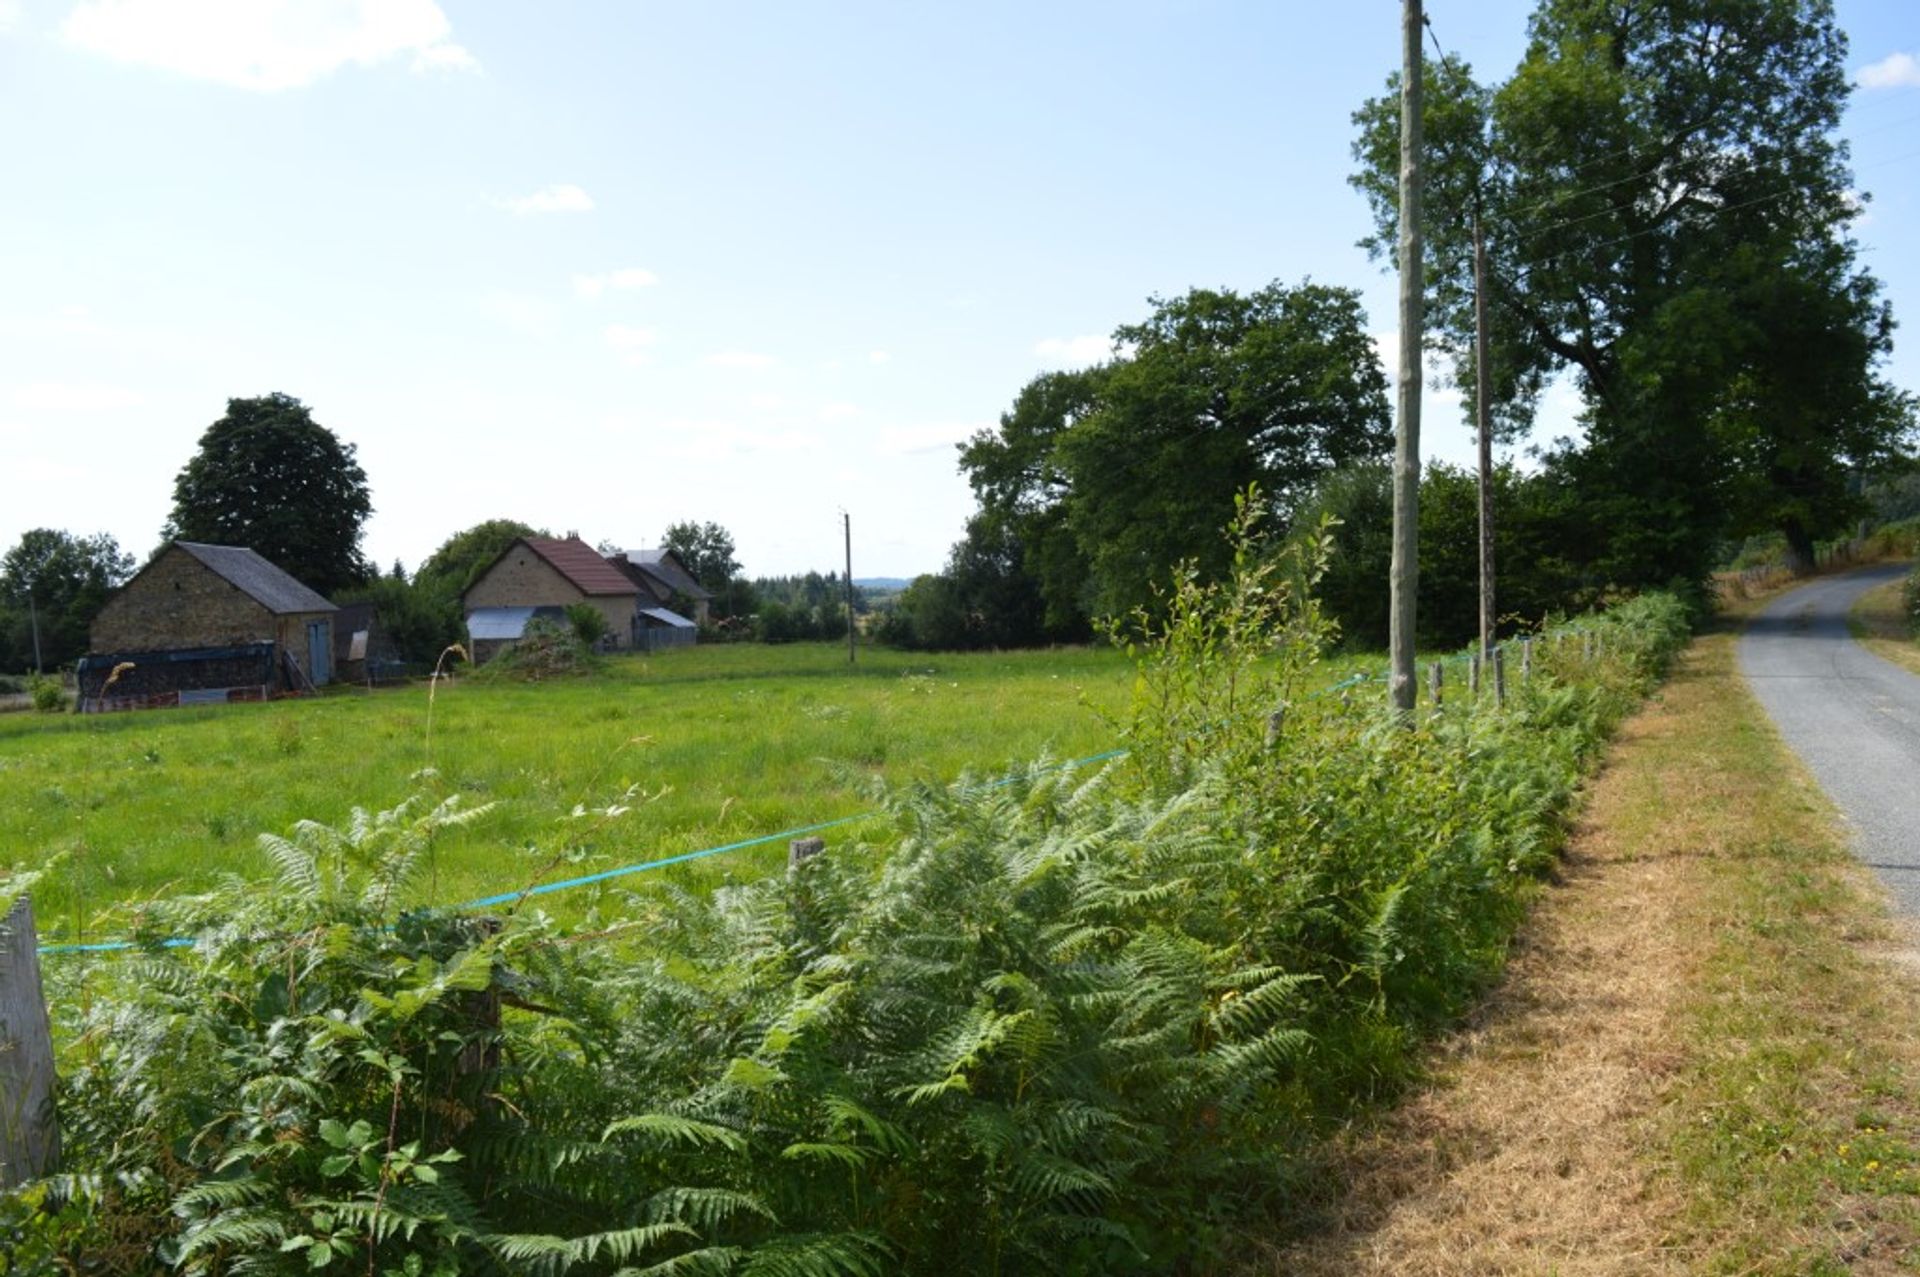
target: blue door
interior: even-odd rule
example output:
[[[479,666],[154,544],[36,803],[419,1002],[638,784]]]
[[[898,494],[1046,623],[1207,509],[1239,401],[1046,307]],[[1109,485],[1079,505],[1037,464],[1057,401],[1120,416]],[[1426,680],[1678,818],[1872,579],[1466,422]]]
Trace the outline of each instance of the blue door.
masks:
[[[307,631],[310,679],[315,686],[324,685],[330,681],[331,635],[329,621],[308,622]]]

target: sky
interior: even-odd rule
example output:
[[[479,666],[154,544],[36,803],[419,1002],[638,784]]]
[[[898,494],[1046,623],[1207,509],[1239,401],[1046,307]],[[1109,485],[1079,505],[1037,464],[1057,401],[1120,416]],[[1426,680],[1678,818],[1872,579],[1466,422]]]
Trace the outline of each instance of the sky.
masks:
[[[1349,185],[1351,113],[1397,62],[1399,4],[1111,0],[1094,3],[525,3],[416,0],[0,0],[0,546],[34,526],[109,533],[139,557],[156,545],[177,473],[230,398],[287,392],[359,452],[376,506],[364,542],[373,561],[415,566],[454,531],[497,516],[632,547],[655,544],[669,522],[712,519],[730,530],[749,575],[838,568],[842,510],[851,516],[856,577],[937,571],[973,506],[953,446],[995,420],[1036,373],[1100,360],[1113,328],[1145,317],[1151,296],[1305,280],[1358,288],[1392,372],[1394,282],[1358,248],[1369,214]],[[1920,12],[1908,0],[1839,0],[1858,88],[1844,126],[1867,205],[1855,231],[1898,316],[1920,326]],[[1435,35],[1484,77],[1506,75],[1523,51],[1524,0],[1429,0]],[[1422,437],[1426,457],[1471,461],[1457,394],[1430,386]],[[1542,406],[1541,438],[1569,430],[1576,397],[1563,385]],[[1888,368],[1896,384],[1920,391],[1920,342],[1905,340]]]

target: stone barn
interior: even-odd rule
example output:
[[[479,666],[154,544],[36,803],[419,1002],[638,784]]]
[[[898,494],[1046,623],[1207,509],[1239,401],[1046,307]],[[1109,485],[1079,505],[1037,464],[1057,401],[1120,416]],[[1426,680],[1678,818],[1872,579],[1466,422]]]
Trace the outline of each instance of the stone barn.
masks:
[[[619,650],[633,648],[638,630],[639,588],[586,543],[576,538],[529,537],[517,539],[474,580],[461,599],[474,647],[473,660],[483,662],[518,637],[527,620],[544,609],[562,609],[581,603],[592,605],[605,620],[609,645]]]
[[[335,605],[250,549],[175,540],[107,600],[91,629],[91,651],[78,668],[82,711],[268,698],[314,691],[333,679]]]

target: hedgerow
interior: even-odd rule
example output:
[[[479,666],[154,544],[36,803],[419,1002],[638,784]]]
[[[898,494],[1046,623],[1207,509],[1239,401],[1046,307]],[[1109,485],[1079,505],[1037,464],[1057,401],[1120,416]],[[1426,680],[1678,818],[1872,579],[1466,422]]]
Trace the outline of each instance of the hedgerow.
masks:
[[[665,887],[600,897],[585,922],[564,927],[525,901],[486,917],[396,907],[430,859],[435,832],[476,813],[450,798],[267,839],[278,879],[150,905],[134,915],[137,955],[56,967],[69,1175],[10,1198],[0,1216],[24,1271],[247,1273],[939,1273],[1191,1271],[1219,1258],[1238,1233],[1281,1211],[1314,1138],[1406,1078],[1419,1036],[1458,1011],[1493,977],[1534,882],[1558,849],[1577,782],[1616,719],[1644,694],[1685,636],[1679,603],[1649,596],[1582,622],[1591,638],[1537,643],[1534,673],[1496,710],[1485,697],[1399,720],[1373,702],[1305,694],[1324,631],[1309,594],[1318,542],[1279,565],[1244,535],[1232,579],[1210,587],[1185,574],[1129,631],[1141,667],[1133,709],[1117,723],[1132,753],[1095,774],[1036,766],[1015,778],[895,791],[888,834],[805,861],[792,873],[699,896]],[[569,816],[534,866],[589,855],[598,830],[638,798]]]

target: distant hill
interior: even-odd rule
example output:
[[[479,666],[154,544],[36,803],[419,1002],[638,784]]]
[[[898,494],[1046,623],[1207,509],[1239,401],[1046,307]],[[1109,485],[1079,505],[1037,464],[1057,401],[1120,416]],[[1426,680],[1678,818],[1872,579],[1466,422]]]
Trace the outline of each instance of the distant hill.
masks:
[[[907,578],[876,577],[878,578],[854,578],[854,584],[861,589],[888,592],[904,591],[912,582]]]

